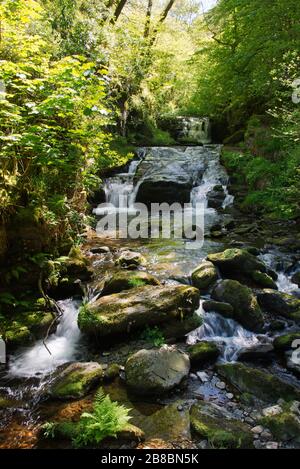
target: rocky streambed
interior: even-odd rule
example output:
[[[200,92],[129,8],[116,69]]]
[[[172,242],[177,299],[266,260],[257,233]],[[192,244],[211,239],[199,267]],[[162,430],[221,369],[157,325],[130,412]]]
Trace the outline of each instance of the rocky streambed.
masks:
[[[114,201],[118,210],[131,209],[128,200],[186,202],[188,192],[193,200],[205,200],[205,241],[200,249],[187,249],[188,239],[113,240],[91,230],[87,233],[80,260],[70,257],[68,282],[62,280],[53,292],[64,313],[57,327],[48,338],[46,349],[41,339],[29,346],[18,348],[11,354],[8,369],[2,372],[0,388],[0,446],[4,448],[69,448],[78,432],[78,423],[82,413],[91,409],[98,389],[102,388],[111,399],[130,409],[131,420],[126,429],[112,439],[106,439],[98,446],[124,448],[297,448],[300,444],[300,366],[297,350],[300,333],[300,300],[299,281],[300,237],[296,226],[255,219],[240,213],[228,191],[228,176],[220,164],[220,146],[206,145],[202,147],[179,147],[175,149],[142,149],[138,160],[130,167],[128,172],[107,181],[105,188],[107,201]],[[126,195],[124,205],[117,203],[116,193]]]

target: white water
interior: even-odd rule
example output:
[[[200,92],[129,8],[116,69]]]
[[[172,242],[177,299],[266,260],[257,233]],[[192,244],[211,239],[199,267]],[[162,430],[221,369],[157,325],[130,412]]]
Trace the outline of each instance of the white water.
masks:
[[[78,350],[80,335],[80,331],[77,324],[78,308],[78,303],[71,300],[59,301],[59,305],[63,312],[63,316],[57,328],[57,331],[48,338],[47,342],[47,346],[51,352],[51,356],[45,347],[42,340],[38,341],[33,347],[21,351],[12,356],[10,362],[9,374],[20,377],[30,377],[37,376],[41,377],[48,374],[59,366],[73,360]]]

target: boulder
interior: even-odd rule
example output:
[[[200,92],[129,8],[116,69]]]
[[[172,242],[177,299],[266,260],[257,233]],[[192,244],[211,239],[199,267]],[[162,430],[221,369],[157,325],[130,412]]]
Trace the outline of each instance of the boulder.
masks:
[[[208,261],[204,261],[194,270],[191,276],[192,280],[192,285],[200,290],[205,291],[209,289],[218,279],[218,273],[216,267],[212,263]]]
[[[108,338],[112,336],[124,335],[127,336],[129,332],[148,326],[155,326],[175,320],[182,321],[186,318],[191,317],[193,313],[199,306],[199,291],[192,287],[178,285],[180,286],[147,286],[134,288],[125,292],[102,297],[96,301],[84,305],[80,310],[78,318],[78,325],[82,332],[97,339]]]
[[[190,359],[192,365],[199,365],[214,361],[219,357],[220,351],[217,346],[214,342],[205,341],[201,341],[196,344],[191,346],[187,349]]]
[[[262,342],[248,347],[244,347],[239,350],[238,356],[238,360],[240,361],[255,360],[257,359],[269,361],[273,358],[272,352],[274,351],[274,346],[270,343],[266,342],[264,343]]]
[[[234,319],[250,331],[261,331],[264,325],[263,316],[256,298],[250,289],[247,287],[234,280],[222,280],[215,288],[212,293],[212,298],[217,301],[228,303],[234,308],[232,313],[223,311],[221,314],[226,317]]]
[[[278,288],[276,283],[271,276],[266,273],[265,273],[258,271],[252,271],[251,276],[252,280],[259,286],[263,288],[268,288],[277,290]]]
[[[300,319],[300,299],[299,299],[292,295],[274,290],[270,289],[266,289],[259,293],[257,297],[259,303],[263,309],[272,314],[282,316],[289,319],[294,320],[299,323]]]
[[[160,281],[152,275],[143,271],[139,271],[121,271],[114,274],[105,280],[103,288],[101,294],[103,296],[109,295],[141,286],[148,285],[160,285]]]
[[[232,314],[233,316],[234,311],[233,307],[228,303],[221,302],[210,300],[208,300],[203,302],[203,307],[204,311],[209,312],[215,312],[220,314],[226,317],[231,317]]]
[[[299,340],[300,342],[300,331],[298,332],[297,332],[286,334],[276,337],[273,343],[275,350],[282,352],[288,351],[292,349],[292,345],[294,341]]]
[[[210,261],[220,269],[223,274],[232,274],[237,275],[242,274],[250,277],[253,272],[257,271],[265,273],[267,269],[266,268],[265,264],[252,254],[245,249],[231,248],[233,249],[228,249],[222,252],[208,255],[207,258]]]
[[[208,192],[207,196],[208,208],[221,209],[226,198],[226,194],[224,189],[222,185],[216,185],[212,190]]]
[[[231,364],[217,364],[217,369],[218,373],[241,392],[252,394],[259,400],[272,403],[277,401],[282,398],[289,402],[300,397],[300,389],[282,380],[273,374],[265,372],[259,369],[250,367],[237,363]]]
[[[147,264],[145,259],[140,253],[127,250],[122,252],[120,256],[116,259],[115,263],[116,265],[126,269],[135,269],[139,266]]]
[[[184,338],[188,334],[202,326],[203,321],[201,317],[196,313],[195,313],[190,316],[185,318],[182,320],[174,319],[160,325],[160,329],[162,334],[164,338],[170,340],[168,341]]]
[[[141,350],[131,356],[127,361],[125,366],[126,384],[134,393],[141,395],[158,395],[170,391],[177,386],[179,386],[188,375],[190,370],[190,361],[187,355],[171,347],[163,346],[161,349]]]
[[[231,414],[224,409],[224,408],[212,403],[204,402],[199,402],[191,407],[190,416],[192,429],[202,438],[207,439],[211,448],[226,449],[236,449],[253,448],[253,435],[248,426],[240,421],[233,418]]]
[[[53,381],[50,386],[48,393],[51,398],[56,399],[63,400],[80,399],[89,393],[93,387],[94,387],[103,379],[104,373],[101,365],[95,362],[89,362],[87,363],[74,363],[67,366],[64,365],[57,370]]]
[[[263,426],[269,429],[274,437],[279,441],[287,442],[300,443],[300,420],[299,416],[287,409],[273,415],[264,416],[260,421]]]

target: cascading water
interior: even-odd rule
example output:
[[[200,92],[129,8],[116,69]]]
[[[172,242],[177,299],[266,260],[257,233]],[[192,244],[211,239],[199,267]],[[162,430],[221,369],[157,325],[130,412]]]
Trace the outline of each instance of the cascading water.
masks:
[[[75,359],[79,352],[78,348],[80,337],[80,333],[77,322],[79,304],[71,299],[59,302],[63,315],[55,333],[51,334],[47,342],[48,352],[42,340],[38,341],[33,347],[20,351],[10,358],[9,374],[13,376],[29,378],[34,376],[41,377],[50,373],[60,365]]]

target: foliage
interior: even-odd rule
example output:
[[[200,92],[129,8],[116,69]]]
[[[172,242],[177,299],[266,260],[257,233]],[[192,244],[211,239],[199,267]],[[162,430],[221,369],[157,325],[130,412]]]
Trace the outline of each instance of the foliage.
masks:
[[[165,344],[165,339],[159,327],[156,326],[152,328],[148,327],[147,327],[141,336],[142,339],[150,343],[156,347],[160,347]]]
[[[80,430],[73,442],[75,447],[81,447],[98,444],[106,437],[116,437],[118,433],[125,429],[131,417],[128,415],[130,410],[121,405],[116,402],[112,402],[108,394],[106,396],[101,388],[96,396],[92,413],[83,413],[80,420]]]

